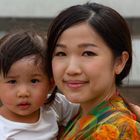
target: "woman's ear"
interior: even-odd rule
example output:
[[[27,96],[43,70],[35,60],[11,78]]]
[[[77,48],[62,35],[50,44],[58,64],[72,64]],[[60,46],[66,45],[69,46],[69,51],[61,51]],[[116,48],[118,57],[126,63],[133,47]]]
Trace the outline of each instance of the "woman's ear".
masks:
[[[118,57],[115,61],[115,74],[118,75],[121,73],[125,66],[128,60],[129,56],[128,52],[124,51],[123,51],[120,57]]]

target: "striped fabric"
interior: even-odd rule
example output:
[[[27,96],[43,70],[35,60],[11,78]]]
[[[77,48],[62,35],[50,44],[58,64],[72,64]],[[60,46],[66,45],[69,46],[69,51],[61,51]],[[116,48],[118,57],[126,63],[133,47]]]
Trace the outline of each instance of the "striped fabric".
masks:
[[[135,121],[134,116],[127,108],[121,97],[117,95],[114,95],[110,100],[102,102],[90,111],[87,116],[82,116],[81,114],[83,113],[78,114],[74,119],[69,122],[65,130],[65,132],[61,139],[62,140],[140,140],[140,125],[139,123]]]

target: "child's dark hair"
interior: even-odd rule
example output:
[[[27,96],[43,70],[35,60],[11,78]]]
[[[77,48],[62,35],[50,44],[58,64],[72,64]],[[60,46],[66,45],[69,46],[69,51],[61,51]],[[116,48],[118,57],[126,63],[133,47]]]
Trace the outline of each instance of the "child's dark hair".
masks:
[[[0,39],[0,74],[1,74],[5,77],[6,77],[12,65],[17,61],[23,58],[28,56],[35,55],[35,63],[39,63],[41,59],[42,66],[42,70],[47,74],[46,67],[47,67],[46,60],[45,52],[46,52],[46,43],[44,36],[42,35],[38,32],[31,30],[17,30],[19,31],[12,32],[7,34]],[[49,103],[54,99],[50,95],[50,99],[48,99]],[[49,82],[51,85],[50,81]]]

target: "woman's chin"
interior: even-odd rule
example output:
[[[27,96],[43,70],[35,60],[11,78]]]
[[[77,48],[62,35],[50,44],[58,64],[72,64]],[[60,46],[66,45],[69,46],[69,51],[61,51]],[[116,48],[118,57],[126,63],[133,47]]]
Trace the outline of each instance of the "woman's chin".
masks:
[[[80,103],[80,98],[76,96],[70,95],[65,95],[68,100],[73,103]]]

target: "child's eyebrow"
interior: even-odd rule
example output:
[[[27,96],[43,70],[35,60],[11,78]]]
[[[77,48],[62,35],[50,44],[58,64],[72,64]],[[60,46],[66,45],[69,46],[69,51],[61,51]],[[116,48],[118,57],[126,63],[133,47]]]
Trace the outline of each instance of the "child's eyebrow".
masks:
[[[14,75],[7,75],[6,78],[12,78],[10,79],[15,78],[20,77],[17,75],[12,76]]]
[[[32,74],[32,76],[42,76],[44,74]]]
[[[6,78],[11,78],[12,79],[13,78],[17,78],[21,76],[17,75],[7,75]],[[34,77],[41,76],[44,74],[35,73],[36,74],[32,74],[30,75]]]

